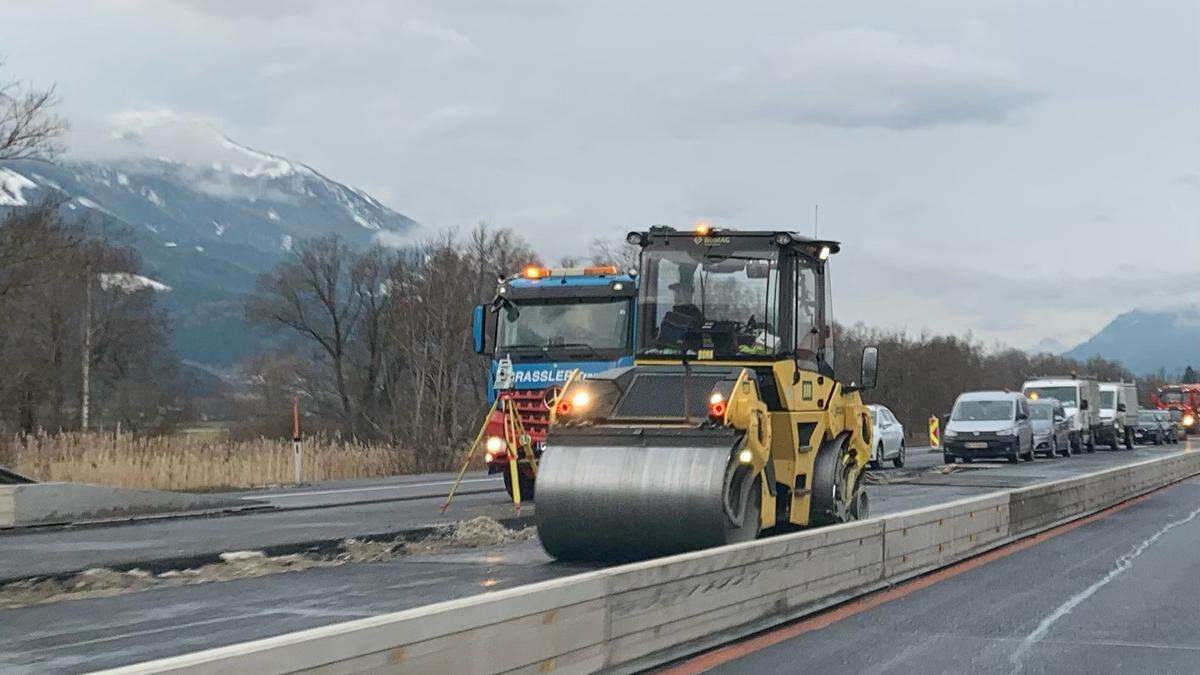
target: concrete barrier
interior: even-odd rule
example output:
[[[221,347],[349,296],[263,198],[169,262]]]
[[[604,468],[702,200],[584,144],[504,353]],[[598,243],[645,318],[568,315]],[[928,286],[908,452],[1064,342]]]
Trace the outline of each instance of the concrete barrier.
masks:
[[[98,521],[168,513],[188,513],[239,508],[250,508],[261,503],[208,495],[146,490],[137,490],[76,483],[52,482],[10,485],[0,485],[0,529],[5,528]]]
[[[661,663],[803,615],[966,558],[1200,473],[1200,452],[1183,452],[1131,465],[879,518],[634,564],[425,607],[122,668],[118,673],[333,672],[475,673],[494,672],[628,672]]]

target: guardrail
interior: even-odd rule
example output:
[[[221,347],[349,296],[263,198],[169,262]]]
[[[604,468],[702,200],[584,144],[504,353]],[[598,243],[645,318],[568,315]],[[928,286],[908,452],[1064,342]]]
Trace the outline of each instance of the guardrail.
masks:
[[[623,566],[439,604],[126,667],[109,672],[282,673],[318,670],[325,672],[550,672],[635,671],[710,647],[933,570],[1200,473],[1200,452],[1185,452],[1066,479],[868,520]]]

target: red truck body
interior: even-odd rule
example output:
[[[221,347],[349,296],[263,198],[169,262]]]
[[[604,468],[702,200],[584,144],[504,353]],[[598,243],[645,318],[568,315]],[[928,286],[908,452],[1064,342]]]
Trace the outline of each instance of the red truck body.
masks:
[[[1151,394],[1152,403],[1156,408],[1164,410],[1179,410],[1182,414],[1181,422],[1189,434],[1197,433],[1200,420],[1200,384],[1180,384],[1162,387],[1158,391]]]

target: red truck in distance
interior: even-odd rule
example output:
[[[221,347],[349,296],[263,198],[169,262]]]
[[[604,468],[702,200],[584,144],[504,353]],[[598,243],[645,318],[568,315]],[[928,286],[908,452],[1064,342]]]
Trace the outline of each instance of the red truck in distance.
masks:
[[[1200,416],[1200,384],[1182,384],[1162,387],[1158,391],[1151,394],[1152,403],[1156,408],[1164,410],[1179,410],[1182,415],[1180,422],[1184,427],[1189,435],[1197,433]]]

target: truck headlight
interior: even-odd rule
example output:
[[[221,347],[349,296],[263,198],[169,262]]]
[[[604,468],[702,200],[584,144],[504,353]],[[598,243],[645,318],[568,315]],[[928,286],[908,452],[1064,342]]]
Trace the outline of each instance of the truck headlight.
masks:
[[[1187,414],[1182,417],[1181,423],[1186,427],[1191,427],[1195,424],[1196,418],[1191,414]]]

